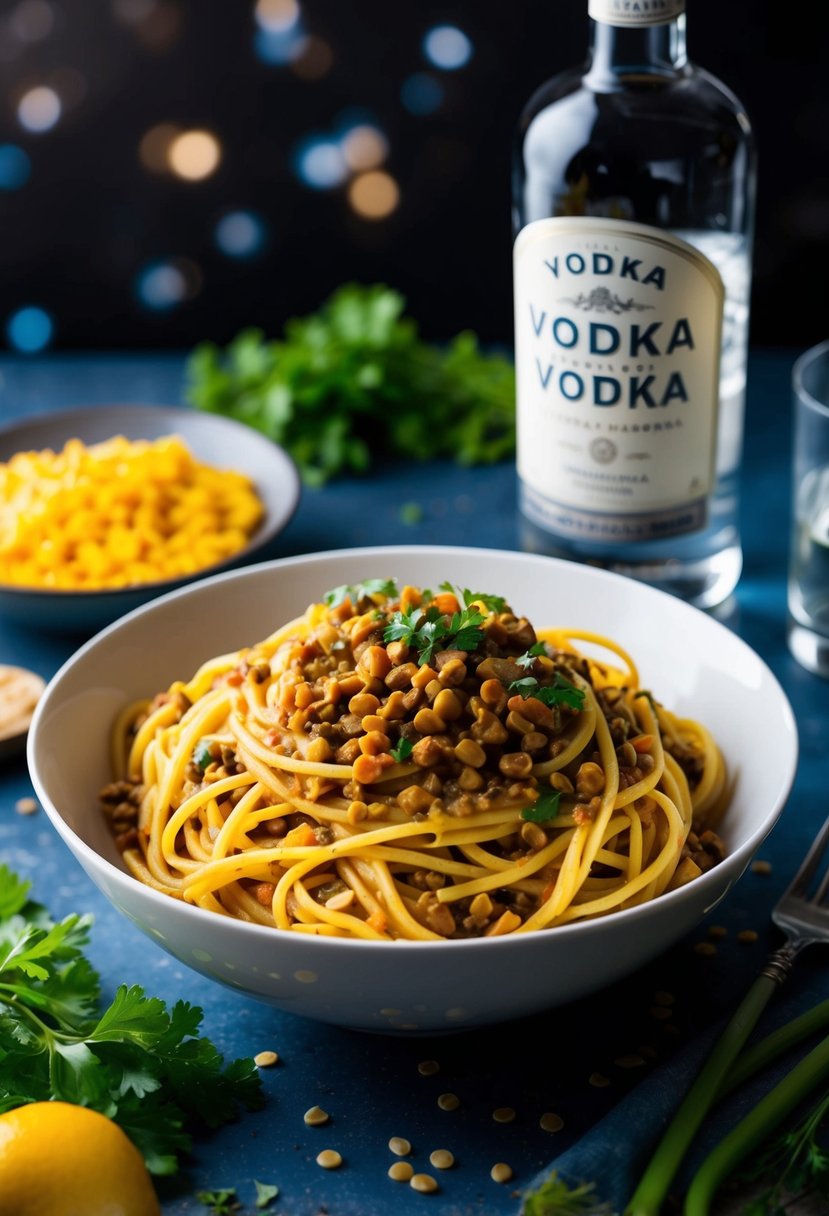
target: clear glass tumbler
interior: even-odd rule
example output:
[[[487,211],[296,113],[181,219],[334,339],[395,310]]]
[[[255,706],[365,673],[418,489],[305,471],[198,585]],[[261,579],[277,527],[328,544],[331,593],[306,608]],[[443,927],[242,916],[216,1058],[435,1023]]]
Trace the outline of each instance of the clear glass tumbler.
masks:
[[[791,653],[806,669],[829,678],[829,340],[805,352],[797,361],[792,372],[794,430],[792,527],[788,589],[788,611],[787,634]]]

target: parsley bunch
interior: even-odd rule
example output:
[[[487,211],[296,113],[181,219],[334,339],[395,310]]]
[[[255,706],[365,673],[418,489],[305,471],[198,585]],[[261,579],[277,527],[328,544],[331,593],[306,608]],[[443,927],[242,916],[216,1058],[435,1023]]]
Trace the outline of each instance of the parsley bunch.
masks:
[[[263,1104],[258,1074],[252,1060],[237,1060],[227,1066],[211,1041],[199,1034],[203,1010],[179,1000],[169,1012],[162,1000],[146,996],[140,986],[119,986],[112,1003],[101,1011],[99,977],[82,951],[88,941],[91,917],[72,915],[55,924],[42,907],[28,900],[29,883],[23,882],[5,866],[0,866],[0,1112],[35,1101],[57,1099],[92,1108],[117,1121],[143,1154],[149,1170],[158,1175],[176,1172],[179,1155],[191,1146],[190,1129],[200,1125],[213,1129],[234,1118],[241,1108],[253,1109]]]
[[[474,651],[483,639],[483,626],[486,618],[475,609],[464,608],[455,612],[448,618],[434,604],[425,609],[418,607],[395,612],[386,627],[383,636],[385,642],[402,641],[417,652],[420,664],[429,664],[437,650],[451,649]]]
[[[198,408],[231,416],[263,432],[289,450],[308,485],[319,485],[340,474],[365,471],[380,451],[422,460],[448,457],[464,465],[491,463],[512,455],[515,449],[514,370],[510,361],[500,355],[481,353],[475,335],[465,331],[444,347],[423,342],[413,319],[404,316],[405,298],[385,285],[341,287],[316,313],[287,322],[283,338],[269,341],[259,329],[243,330],[224,351],[211,343],[201,344],[192,354],[187,367],[187,399]]]

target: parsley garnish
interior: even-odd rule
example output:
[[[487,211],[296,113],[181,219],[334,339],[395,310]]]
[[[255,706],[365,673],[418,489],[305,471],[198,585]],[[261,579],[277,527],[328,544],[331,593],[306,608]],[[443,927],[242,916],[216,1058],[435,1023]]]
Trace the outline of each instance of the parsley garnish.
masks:
[[[72,915],[55,924],[42,907],[28,900],[29,886],[4,865],[0,870],[0,1113],[25,1103],[54,1099],[90,1107],[114,1119],[140,1149],[152,1174],[171,1174],[177,1170],[179,1155],[191,1147],[190,1129],[199,1124],[214,1128],[234,1118],[242,1106],[252,1109],[262,1104],[260,1080],[252,1059],[237,1060],[227,1065],[211,1041],[199,1035],[203,1010],[179,1000],[169,1011],[162,1000],[146,996],[141,987],[120,985],[110,1005],[100,1010],[98,975],[82,952],[88,941],[91,917]]]
[[[393,597],[397,590],[396,579],[370,579],[354,585],[341,585],[324,593],[323,600],[329,608],[337,607],[348,598],[355,606],[360,600],[377,594],[389,598]]]
[[[279,1193],[279,1188],[274,1184],[263,1183],[254,1179],[254,1184],[256,1191],[255,1207],[258,1209],[263,1209],[267,1207],[273,1199],[277,1197]]]
[[[212,1216],[226,1216],[230,1213],[238,1212],[241,1208],[235,1188],[226,1188],[213,1191],[201,1191],[196,1194],[197,1200],[208,1208]]]
[[[529,670],[533,667],[535,658],[545,656],[547,653],[545,645],[541,642],[537,642],[530,647],[527,651],[515,660],[518,666],[525,670]]]
[[[474,593],[467,589],[462,589],[447,581],[440,584],[440,590],[449,592],[455,595],[463,608],[474,602],[482,602],[490,612],[503,612],[507,606],[505,598],[485,593]]]
[[[411,754],[413,750],[413,744],[406,737],[401,737],[396,745],[392,748],[390,753],[396,763],[403,763]]]
[[[467,651],[474,651],[483,639],[482,627],[486,619],[478,611],[465,608],[448,618],[433,605],[424,612],[420,607],[394,613],[385,629],[383,637],[386,642],[401,641],[415,649],[421,664],[429,664],[438,650],[452,648]]]
[[[196,745],[192,754],[192,762],[202,771],[206,770],[213,761],[213,757],[211,751],[211,741],[206,738],[202,738]]]
[[[610,1205],[601,1202],[596,1197],[594,1183],[584,1183],[572,1189],[554,1172],[537,1190],[526,1195],[521,1212],[523,1216],[612,1216]]]
[[[535,677],[529,676],[511,682],[508,686],[508,691],[518,694],[525,699],[533,697],[549,707],[563,704],[577,711],[583,709],[585,694],[559,673],[556,673],[553,685],[541,686]]]
[[[523,809],[521,813],[522,820],[538,823],[544,823],[554,818],[558,813],[561,791],[545,790],[540,795],[537,801],[532,805]]]

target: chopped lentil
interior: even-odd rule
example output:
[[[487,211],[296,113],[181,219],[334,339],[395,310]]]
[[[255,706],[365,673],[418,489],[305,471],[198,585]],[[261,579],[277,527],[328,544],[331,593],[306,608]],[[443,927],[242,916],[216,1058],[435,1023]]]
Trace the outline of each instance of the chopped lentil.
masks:
[[[417,1069],[421,1076],[429,1076],[437,1074],[440,1070],[440,1065],[436,1060],[429,1059],[418,1062]]]
[[[397,1156],[406,1156],[410,1154],[413,1149],[409,1140],[403,1137],[393,1136],[388,1143],[389,1150]]]
[[[513,1170],[507,1163],[499,1162],[492,1166],[490,1171],[490,1175],[493,1181],[503,1184],[511,1180],[513,1176]]]
[[[443,1110],[450,1111],[457,1109],[460,1105],[460,1100],[456,1094],[450,1092],[442,1094],[438,1097],[437,1102],[438,1106]]]
[[[499,1123],[508,1123],[514,1121],[516,1114],[515,1110],[510,1107],[501,1107],[495,1109],[492,1113],[493,1120]]]
[[[740,943],[749,944],[756,942],[758,939],[758,933],[755,931],[748,928],[737,933],[736,937]]]
[[[564,1127],[564,1121],[558,1114],[551,1112],[545,1112],[541,1117],[539,1122],[542,1130],[550,1132],[558,1132]]]
[[[388,1170],[388,1177],[394,1181],[399,1182],[406,1182],[410,1181],[414,1173],[412,1165],[408,1162],[404,1161],[399,1161],[393,1163]]]
[[[708,929],[708,936],[713,939],[721,939],[727,936],[728,932],[727,927],[720,925],[711,925]]]
[[[343,1161],[342,1155],[336,1150],[330,1149],[324,1149],[316,1156],[316,1161],[318,1165],[325,1169],[337,1169],[342,1165]]]
[[[595,1071],[589,1076],[589,1084],[594,1087],[600,1088],[610,1086],[610,1079],[602,1073]]]
[[[418,1173],[411,1176],[410,1181],[410,1186],[417,1191],[423,1193],[433,1193],[439,1189],[439,1185],[436,1179],[431,1175],[424,1173]]]
[[[15,804],[15,810],[18,814],[25,815],[35,814],[39,809],[39,804],[33,797],[26,797],[18,800]]]
[[[751,866],[751,871],[756,874],[767,875],[772,872],[772,867],[770,862],[763,860],[755,860]]]
[[[318,1106],[313,1106],[306,1111],[304,1117],[305,1124],[309,1126],[322,1126],[328,1123],[330,1118],[328,1113]]]
[[[430,1155],[429,1159],[432,1166],[438,1169],[444,1170],[449,1169],[454,1165],[455,1159],[451,1151],[444,1149],[436,1149]]]
[[[695,953],[702,956],[711,956],[717,953],[717,948],[713,943],[706,941],[697,942],[693,947],[694,954]]]
[[[258,1053],[254,1056],[254,1063],[257,1067],[264,1068],[270,1067],[276,1064],[279,1059],[278,1053],[272,1050],[265,1050]]]

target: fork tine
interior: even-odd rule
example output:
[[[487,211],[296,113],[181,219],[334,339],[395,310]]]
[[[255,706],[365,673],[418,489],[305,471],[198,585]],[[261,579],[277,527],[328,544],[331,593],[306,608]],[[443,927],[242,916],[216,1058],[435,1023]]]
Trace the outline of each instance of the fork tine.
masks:
[[[809,885],[829,843],[829,818],[827,818],[805,857],[793,880],[785,894],[795,896],[799,898],[805,898]],[[829,874],[821,885],[819,899],[825,897]]]

